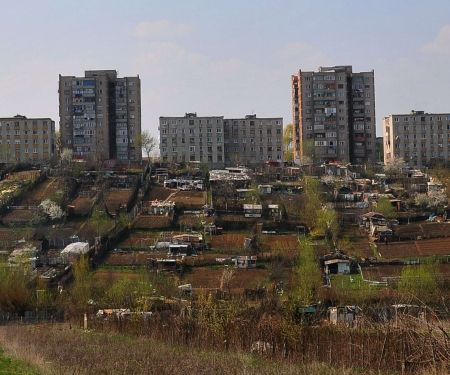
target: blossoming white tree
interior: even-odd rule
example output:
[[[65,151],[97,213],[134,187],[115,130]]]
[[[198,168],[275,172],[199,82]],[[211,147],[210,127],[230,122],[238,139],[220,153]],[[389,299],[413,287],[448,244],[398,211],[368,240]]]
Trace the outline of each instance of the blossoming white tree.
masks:
[[[39,207],[41,210],[51,221],[58,220],[62,219],[65,215],[65,213],[56,203],[49,199],[45,199],[47,200],[42,201]]]

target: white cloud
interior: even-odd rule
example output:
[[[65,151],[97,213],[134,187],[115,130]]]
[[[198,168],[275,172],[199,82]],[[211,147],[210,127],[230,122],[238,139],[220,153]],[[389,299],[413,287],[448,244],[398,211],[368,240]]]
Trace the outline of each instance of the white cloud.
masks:
[[[420,51],[427,54],[438,55],[450,55],[450,23],[442,27],[437,35],[434,40],[424,45],[420,49]]]
[[[156,40],[166,40],[178,38],[186,35],[191,33],[192,29],[191,25],[179,23],[174,23],[164,19],[160,20],[152,21],[144,21],[137,24],[132,34],[135,37],[139,39]]]

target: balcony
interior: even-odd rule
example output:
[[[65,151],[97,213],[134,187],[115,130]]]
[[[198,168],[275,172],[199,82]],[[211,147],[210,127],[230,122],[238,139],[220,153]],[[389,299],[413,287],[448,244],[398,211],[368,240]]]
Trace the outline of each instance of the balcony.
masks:
[[[365,148],[354,148],[354,150],[353,151],[355,156],[364,157],[366,155],[366,151]]]

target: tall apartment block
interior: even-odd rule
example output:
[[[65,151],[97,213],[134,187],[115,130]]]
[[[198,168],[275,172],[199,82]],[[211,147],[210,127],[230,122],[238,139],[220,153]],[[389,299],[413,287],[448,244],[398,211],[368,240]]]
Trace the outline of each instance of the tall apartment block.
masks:
[[[75,158],[100,161],[111,159],[119,161],[140,161],[142,153],[137,141],[141,131],[141,92],[139,76],[118,78],[116,70],[93,70],[85,72],[85,77],[65,76],[59,76],[59,99],[60,129],[63,146],[72,149]]]
[[[241,165],[252,166],[261,164],[267,161],[274,161],[283,162],[283,118],[259,118],[254,115],[248,115],[241,119],[224,119],[225,149],[225,161],[226,165]]]
[[[282,118],[258,118],[254,115],[249,115],[241,119],[226,119],[222,116],[198,117],[196,113],[188,113],[183,117],[160,117],[160,151],[162,160],[166,162],[196,162],[205,163],[214,168],[220,168],[233,165],[257,165],[269,160],[282,161],[283,157],[282,139],[283,135],[283,123]]]
[[[0,118],[0,162],[9,164],[14,163],[26,163],[39,164],[51,162],[54,157],[55,151],[55,122],[49,118],[28,118],[24,116],[19,115],[12,117]]]
[[[411,166],[421,167],[437,161],[450,162],[450,113],[438,114],[430,114],[423,111],[413,111],[409,114],[393,114],[386,117],[383,120],[384,152],[384,161],[386,162],[397,158],[401,158]]]
[[[291,77],[292,89],[292,107],[294,130],[293,138],[294,144],[294,159],[299,162],[303,160],[302,156],[314,156],[315,161],[339,161],[360,164],[374,162],[376,158],[375,146],[376,140],[374,71],[354,73],[351,66],[337,66],[333,67],[320,67],[318,72],[306,72],[300,71]]]

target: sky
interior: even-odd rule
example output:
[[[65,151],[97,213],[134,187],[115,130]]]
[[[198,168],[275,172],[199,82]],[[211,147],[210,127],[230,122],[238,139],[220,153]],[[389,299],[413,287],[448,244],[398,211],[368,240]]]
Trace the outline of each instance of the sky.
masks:
[[[406,113],[413,109],[429,112],[450,112],[450,0],[325,0],[321,1],[285,0],[229,0],[225,1],[199,0],[131,0],[127,1],[79,0],[20,0],[15,2],[0,0],[1,17],[0,28],[0,118],[22,113],[28,117],[51,117],[59,125],[58,104],[58,74],[83,76],[85,70],[116,69],[121,77],[140,75],[142,96],[142,129],[148,130],[158,138],[158,116],[182,116],[187,112],[196,112],[200,115],[219,115],[236,118],[255,113],[262,117],[283,117],[285,125],[292,121],[290,75],[300,70],[316,70],[320,66],[353,65],[353,71],[375,71],[377,134],[381,135],[382,117],[392,113]]]

